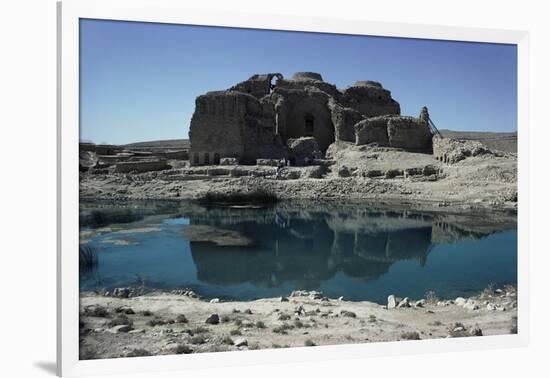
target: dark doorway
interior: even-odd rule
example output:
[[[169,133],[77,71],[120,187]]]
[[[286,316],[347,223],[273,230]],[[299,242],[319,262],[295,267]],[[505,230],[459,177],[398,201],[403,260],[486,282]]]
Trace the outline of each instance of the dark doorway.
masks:
[[[314,117],[311,115],[307,115],[304,117],[305,127],[305,135],[308,136],[313,136],[314,132]]]
[[[220,155],[219,153],[215,153],[214,155],[214,159],[213,162],[215,165],[219,165],[220,163]]]
[[[210,162],[209,153],[205,153],[204,158],[204,164],[206,165],[210,164]]]

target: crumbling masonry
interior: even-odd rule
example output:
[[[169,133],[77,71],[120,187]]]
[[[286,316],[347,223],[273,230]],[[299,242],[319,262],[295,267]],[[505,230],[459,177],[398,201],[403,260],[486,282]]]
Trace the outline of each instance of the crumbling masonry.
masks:
[[[317,150],[312,157],[323,155],[330,144],[341,141],[354,143],[358,145],[375,143],[381,146],[394,147],[416,152],[432,153],[432,134],[429,127],[427,108],[423,108],[419,118],[400,116],[400,104],[392,98],[391,93],[378,82],[370,81],[358,81],[347,89],[339,90],[335,85],[325,82],[319,73],[301,72],[293,75],[292,79],[286,79],[279,73],[256,75],[226,90],[210,92],[198,97],[190,128],[190,164],[195,165],[221,164],[222,159],[247,164],[255,164],[257,159],[277,159],[286,158],[300,165],[299,159],[292,147],[298,138],[313,138]]]

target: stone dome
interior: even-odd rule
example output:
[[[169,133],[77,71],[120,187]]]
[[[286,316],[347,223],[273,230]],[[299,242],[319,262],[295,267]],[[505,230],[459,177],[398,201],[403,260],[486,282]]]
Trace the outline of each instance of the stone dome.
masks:
[[[369,80],[359,80],[354,83],[353,86],[358,87],[372,87],[383,88],[382,84],[378,82]]]
[[[304,80],[312,80],[323,81],[321,74],[313,72],[298,72],[293,74],[292,79],[295,80],[299,81]]]

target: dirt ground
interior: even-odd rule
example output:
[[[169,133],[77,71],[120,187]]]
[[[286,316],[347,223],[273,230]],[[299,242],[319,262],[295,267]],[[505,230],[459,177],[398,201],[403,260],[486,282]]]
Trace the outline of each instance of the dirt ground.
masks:
[[[83,292],[80,302],[80,358],[84,359],[209,352],[356,343],[511,334],[517,332],[517,301],[515,288],[508,287],[503,290],[486,290],[476,297],[445,300],[430,298],[420,301],[409,301],[409,307],[391,308],[370,302],[354,302],[343,299],[330,299],[317,292],[297,292],[288,297],[236,302],[207,301],[192,297],[195,293],[182,291],[177,294],[156,292],[128,298],[122,298]]]
[[[148,199],[196,199],[210,192],[227,193],[263,189],[273,192],[282,200],[292,199],[361,201],[380,202],[384,201],[417,204],[424,203],[429,207],[468,210],[481,208],[517,210],[517,158],[515,154],[484,155],[468,158],[455,164],[445,164],[435,159],[432,155],[406,152],[394,149],[350,145],[340,151],[335,152],[332,161],[320,178],[311,178],[319,167],[287,167],[284,179],[275,179],[275,168],[263,166],[188,167],[186,162],[172,162],[174,168],[164,171],[129,174],[98,174],[82,173],[80,177],[80,198],[95,200],[102,199],[115,200]],[[436,174],[402,175],[391,178],[386,176],[366,177],[374,171],[421,169],[426,167],[435,170]],[[342,170],[349,172],[349,177],[343,177]]]

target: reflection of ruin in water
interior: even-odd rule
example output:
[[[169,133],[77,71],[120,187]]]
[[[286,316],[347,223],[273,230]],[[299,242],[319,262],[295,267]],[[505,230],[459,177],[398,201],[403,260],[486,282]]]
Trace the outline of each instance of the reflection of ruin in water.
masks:
[[[423,267],[434,244],[454,242],[466,238],[480,239],[493,231],[478,232],[464,229],[428,215],[391,211],[332,212],[328,211],[287,211],[274,209],[254,210],[242,210],[214,208],[189,216],[191,224],[209,225],[238,232],[257,243],[253,248],[222,247],[203,242],[190,242],[193,261],[196,265],[198,279],[204,282],[219,285],[249,283],[265,287],[277,287],[286,282],[292,282],[306,289],[317,289],[321,282],[328,280],[339,272],[359,280],[372,281],[387,273],[391,265],[401,260],[415,260]]]

